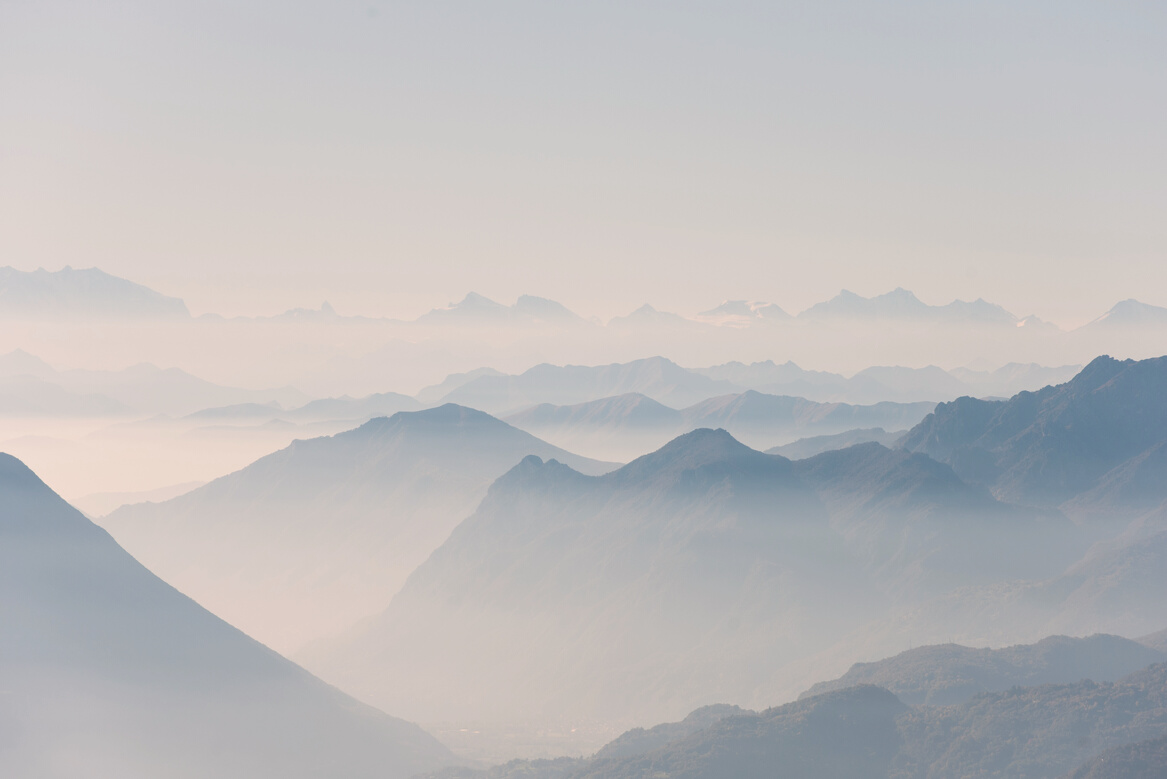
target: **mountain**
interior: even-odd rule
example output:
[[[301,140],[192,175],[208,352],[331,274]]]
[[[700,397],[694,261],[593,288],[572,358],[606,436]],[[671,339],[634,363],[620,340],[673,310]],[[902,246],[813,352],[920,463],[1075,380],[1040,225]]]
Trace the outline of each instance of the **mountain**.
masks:
[[[1146,635],[1138,639],[1139,643],[1161,652],[1167,653],[1167,628],[1152,634]]]
[[[65,266],[61,271],[51,272],[41,269],[27,273],[10,267],[0,267],[0,317],[38,319],[189,319],[190,315],[182,300],[164,296],[148,288],[108,274],[96,268],[78,269]]]
[[[966,480],[988,485],[1003,500],[1055,507],[1117,478],[1123,488],[1102,491],[1089,506],[1077,505],[1077,514],[1127,515],[1167,499],[1167,480],[1150,473],[1128,473],[1131,468],[1161,469],[1164,459],[1151,451],[1167,443],[1167,380],[1167,357],[1137,361],[1098,357],[1067,383],[1031,393],[1021,393],[1007,401],[986,401],[964,398],[940,405],[905,437],[901,445],[948,463]]]
[[[1036,391],[1046,386],[1065,383],[1081,371],[1082,365],[1067,365],[1055,367],[1042,366],[1035,363],[1010,363],[992,371],[979,371],[959,367],[948,372],[962,382],[966,389],[963,394],[979,397],[995,396],[1000,397],[1010,397],[1024,391]]]
[[[701,321],[718,325],[745,326],[759,322],[771,323],[788,321],[793,318],[776,304],[754,301],[732,300],[726,301],[713,309],[699,313],[696,317]]]
[[[540,404],[503,418],[508,423],[570,450],[625,461],[657,448],[685,429],[683,414],[640,393],[627,394],[566,406]]]
[[[1167,774],[1167,736],[1156,738],[1111,748],[1091,759],[1072,773],[1066,779],[1160,779]]]
[[[501,377],[507,375],[488,367],[484,367],[469,372],[449,375],[441,383],[428,386],[419,391],[416,397],[419,402],[426,405],[432,405],[440,403],[443,399],[454,390],[480,377],[485,376]]]
[[[1022,391],[1036,391],[1047,385],[1069,381],[1082,366],[1045,367],[1032,363],[1011,363],[993,371],[974,371],[963,367],[947,371],[935,366],[916,368],[897,366],[873,366],[848,377],[834,373],[804,370],[791,361],[781,365],[766,361],[747,365],[737,361],[694,371],[713,378],[729,381],[738,386],[770,394],[797,396],[820,402],[841,402],[865,404],[887,401],[909,402],[922,401],[950,401],[962,396],[1011,396]]]
[[[606,325],[610,328],[620,330],[638,329],[655,330],[664,330],[682,332],[691,332],[705,330],[709,325],[669,312],[659,311],[650,305],[646,304],[626,315],[612,318]]]
[[[481,412],[449,404],[439,408],[378,418],[338,435],[298,441],[240,470],[171,500],[124,507],[107,516],[102,523],[136,558],[203,604],[270,645],[288,652],[384,608],[411,572],[480,501],[492,481],[528,455],[554,457],[584,471],[598,474],[610,466],[572,455]]]
[[[1167,308],[1142,303],[1134,299],[1128,299],[1118,303],[1106,313],[1080,328],[1085,331],[1107,330],[1118,328],[1155,328],[1167,326]]]
[[[911,292],[902,288],[898,288],[890,292],[870,298],[865,298],[845,290],[831,300],[816,304],[798,315],[799,319],[818,322],[877,321],[881,320],[929,322],[934,324],[963,325],[973,324],[1003,326],[1017,326],[1018,318],[1001,307],[979,299],[970,303],[958,300],[943,306],[931,306],[923,303]]]
[[[892,777],[964,776],[1001,776],[1057,779],[1105,749],[1162,736],[1167,730],[1167,665],[1158,664],[1111,683],[1084,682],[1016,688],[1000,692],[982,694],[959,706],[916,708],[898,718],[898,730],[906,745],[895,761]]]
[[[548,761],[517,761],[485,771],[447,769],[430,776],[451,779],[704,779],[781,776],[812,779],[944,779],[948,777],[1001,777],[1011,779],[1056,779],[1081,766],[1073,776],[1124,779],[1162,776],[1164,735],[1167,730],[1167,664],[1147,667],[1112,683],[1050,684],[982,694],[956,706],[907,706],[888,690],[866,684],[830,691],[758,713],[748,712],[723,718],[702,729],[645,753],[619,757]]]
[[[935,404],[927,402],[905,404],[886,402],[865,406],[836,403],[816,403],[802,398],[770,395],[750,390],[743,393],[711,398],[684,409],[682,413],[689,428],[708,427],[724,427],[750,445],[764,448],[795,439],[808,432],[831,434],[864,427],[883,427],[889,429],[908,429],[930,413]]]
[[[626,755],[612,749],[630,734],[626,734],[589,759],[517,761],[485,771],[448,769],[429,775],[435,779],[647,779],[721,779],[725,777],[790,777],[800,779],[870,779],[887,776],[903,744],[897,730],[897,720],[908,708],[886,690],[868,686],[835,692],[760,712],[744,712],[721,718],[698,730],[668,741],[649,751]]]
[[[1000,645],[1031,641],[1053,634],[1082,635],[1101,633],[1130,636],[1146,635],[1167,623],[1167,602],[1160,596],[1167,586],[1167,531],[1163,531],[1118,547],[1097,546],[1057,575],[1016,577],[958,589],[908,607],[891,615],[877,616],[830,650],[836,660],[902,651],[910,639],[918,643],[960,642],[965,644]],[[1049,560],[1051,568],[1059,560]]]
[[[543,298],[526,295],[520,296],[513,306],[505,306],[471,291],[461,302],[449,304],[446,308],[434,309],[415,320],[420,324],[469,326],[480,325],[549,324],[564,326],[587,325],[586,321],[560,303]]]
[[[658,722],[714,697],[750,706],[783,686],[787,668],[820,652],[866,621],[954,588],[1010,576],[1035,577],[1059,570],[1081,552],[1066,539],[1068,524],[1000,503],[925,456],[868,445],[796,463],[749,449],[723,430],[702,429],[682,435],[657,451],[603,476],[587,477],[557,462],[528,458],[494,483],[480,506],[412,575],[384,612],[338,638],[301,655],[309,667],[351,692],[423,720],[450,716],[517,722],[550,710],[565,716]]]
[[[1099,682],[1112,682],[1152,664],[1167,661],[1167,654],[1117,636],[1097,634],[1086,638],[1055,636],[1045,638],[1035,644],[1013,646],[1000,649],[977,649],[951,644],[920,647],[877,662],[856,664],[840,678],[816,684],[800,697],[806,697],[863,684],[871,684],[890,690],[906,703],[945,706],[963,703],[981,693],[1002,691],[1017,687],[1072,683],[1087,679]]]
[[[146,362],[120,370],[57,370],[38,358],[20,350],[0,356],[0,408],[10,413],[27,413],[95,416],[150,413],[189,414],[204,409],[246,403],[302,405],[310,399],[296,389],[250,390],[216,385],[176,368],[163,369]]]
[[[832,535],[816,495],[800,482],[788,461],[748,449],[723,431],[699,430],[601,477],[587,477],[556,461],[529,457],[493,484],[484,501],[412,575],[386,611],[304,659],[310,668],[370,701],[395,701],[420,717],[527,718],[546,711],[624,721],[688,710],[715,690],[725,695],[744,694],[756,685],[760,672],[804,651],[852,620],[865,601],[842,542]]]
[[[928,414],[933,407],[930,403],[907,404],[887,403],[863,406],[836,403],[824,404],[793,397],[767,395],[750,390],[744,393],[711,398],[677,411],[641,393],[633,393],[565,406],[541,404],[504,417],[509,423],[567,449],[606,459],[628,459],[659,447],[679,434],[704,427],[723,428],[749,445],[762,448],[790,440],[809,432],[832,434],[866,425],[885,425],[890,428],[907,429]]]
[[[453,402],[494,413],[514,412],[539,404],[571,405],[629,393],[640,393],[663,404],[678,408],[706,398],[734,391],[733,385],[693,373],[664,358],[654,357],[621,364],[594,367],[538,365],[517,376],[482,375],[462,384],[443,397],[443,402]]]
[[[397,393],[388,392],[374,394],[357,399],[346,396],[314,400],[286,414],[286,418],[301,421],[313,421],[347,419],[367,420],[379,416],[389,416],[400,411],[415,411],[421,409],[421,404],[411,397]]]
[[[17,459],[0,454],[0,610],[5,616],[0,636],[0,761],[7,776],[140,778],[213,776],[232,777],[405,776],[455,761],[451,753],[419,728],[358,703],[226,624],[148,572],[109,537],[61,499]]]
[[[794,460],[804,459],[829,451],[846,448],[857,444],[873,442],[878,443],[885,447],[893,447],[898,440],[904,436],[902,431],[888,433],[881,428],[859,428],[835,434],[815,436],[799,439],[793,442],[766,450],[770,454],[776,454]]]
[[[875,585],[897,601],[917,601],[972,584],[1047,577],[1058,574],[1084,552],[1088,541],[1064,518],[998,502],[984,488],[964,483],[947,465],[901,449],[890,450],[873,442],[817,455],[792,464],[795,471],[806,484],[814,489],[829,513],[833,530],[846,540]]]
[[[736,706],[725,704],[715,704],[696,709],[679,722],[659,724],[648,729],[636,728],[626,732],[606,745],[595,754],[597,760],[616,759],[645,754],[694,734],[728,717],[747,715],[756,713]]]
[[[747,364],[735,361],[706,368],[698,368],[693,371],[718,380],[726,381],[743,388],[800,396],[820,400],[823,393],[834,395],[845,391],[846,378],[840,374],[821,371],[804,370],[791,360],[779,365],[767,359],[766,361]]]

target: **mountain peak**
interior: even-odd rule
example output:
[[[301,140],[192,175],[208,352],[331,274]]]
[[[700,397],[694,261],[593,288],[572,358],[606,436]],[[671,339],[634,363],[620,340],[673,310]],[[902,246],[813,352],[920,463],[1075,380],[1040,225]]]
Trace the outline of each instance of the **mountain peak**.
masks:
[[[612,474],[615,479],[632,481],[663,473],[677,474],[697,469],[717,463],[749,461],[776,461],[782,459],[756,451],[741,443],[724,429],[701,428],[679,436],[656,451],[638,458]]]

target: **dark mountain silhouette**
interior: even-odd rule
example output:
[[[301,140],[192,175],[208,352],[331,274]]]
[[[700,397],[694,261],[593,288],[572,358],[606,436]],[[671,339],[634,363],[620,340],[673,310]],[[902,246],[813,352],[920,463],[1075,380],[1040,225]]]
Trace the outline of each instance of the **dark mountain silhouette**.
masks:
[[[216,776],[233,777],[403,776],[454,761],[449,752],[421,729],[356,702],[218,619],[147,571],[109,537],[61,499],[17,459],[0,454],[0,690],[0,763],[6,776],[139,778]]]
[[[877,662],[856,664],[840,678],[816,684],[800,697],[808,697],[861,684],[871,684],[888,689],[906,703],[944,706],[962,703],[981,693],[1047,684],[1076,682],[1086,679],[1098,682],[1114,681],[1154,663],[1167,661],[1167,654],[1120,637],[1100,634],[1085,638],[1051,636],[1033,644],[996,649],[977,649],[951,644],[920,647]]]
[[[988,485],[998,497],[1008,501],[1048,506],[1058,505],[1113,480],[1126,480],[1126,485],[1138,488],[1103,492],[1094,506],[1077,506],[1078,513],[1122,514],[1167,499],[1167,480],[1144,474],[1125,474],[1141,455],[1151,460],[1146,466],[1158,472],[1165,458],[1148,453],[1167,441],[1167,364],[1167,357],[1137,361],[1098,357],[1066,384],[1048,387],[1036,393],[1023,392],[1007,401],[986,401],[963,398],[941,405],[906,436],[901,445],[948,463],[966,480]]]
[[[609,466],[572,455],[480,412],[450,404],[439,408],[375,419],[353,430],[329,437],[301,440],[238,471],[170,501],[123,507],[107,517],[102,524],[144,563],[200,602],[269,644],[288,651],[382,609],[412,571],[480,501],[492,481],[529,454],[558,458],[584,471],[601,472]]]
[[[190,315],[182,300],[162,295],[146,287],[108,274],[96,268],[76,269],[66,266],[56,273],[40,269],[27,273],[10,267],[0,268],[0,318],[67,319],[189,319]]]

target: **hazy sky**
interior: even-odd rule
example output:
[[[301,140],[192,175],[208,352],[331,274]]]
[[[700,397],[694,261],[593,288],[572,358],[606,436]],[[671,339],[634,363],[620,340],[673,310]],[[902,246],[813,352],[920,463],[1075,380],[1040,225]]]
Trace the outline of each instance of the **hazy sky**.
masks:
[[[342,312],[411,316],[475,290],[508,303],[523,292],[556,298],[587,315],[611,316],[644,303],[691,313],[730,298],[766,299],[796,311],[845,287],[866,295],[905,285],[932,304],[979,296],[1065,324],[1078,324],[1128,296],[1167,306],[1167,4],[1156,2],[710,2],[31,2],[0,0],[0,263],[23,268],[95,265],[186,298],[195,312],[262,313],[329,300]]]

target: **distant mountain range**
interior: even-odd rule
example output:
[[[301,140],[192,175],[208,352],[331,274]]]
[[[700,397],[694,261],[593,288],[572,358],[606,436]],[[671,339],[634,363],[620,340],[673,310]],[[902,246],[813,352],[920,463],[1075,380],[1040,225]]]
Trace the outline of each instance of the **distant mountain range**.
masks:
[[[662,356],[606,366],[556,366],[543,363],[519,375],[508,375],[487,369],[447,379],[443,384],[422,390],[418,397],[426,402],[445,401],[456,402],[498,414],[512,413],[540,404],[568,406],[637,392],[675,410],[712,398],[753,390],[770,395],[786,395],[825,403],[936,402],[968,395],[977,397],[1006,396],[1070,380],[1081,366],[1044,367],[1036,365],[1008,365],[993,372],[977,372],[963,369],[948,372],[934,366],[918,369],[898,367],[871,367],[848,379],[840,374],[804,370],[790,362],[778,366],[771,361],[749,364],[731,363],[704,369],[685,369]]]
[[[76,269],[66,266],[61,271],[51,272],[41,269],[27,273],[10,267],[0,267],[0,318],[20,318],[69,320],[93,318],[98,319],[189,319],[190,315],[182,299],[164,296],[146,287],[108,274],[96,268]]]
[[[689,330],[721,327],[839,325],[876,322],[961,327],[1013,328],[1027,331],[1058,332],[1058,328],[1033,316],[1019,317],[1000,306],[980,299],[970,302],[956,300],[944,305],[926,305],[907,289],[899,288],[887,293],[867,298],[846,290],[793,316],[774,304],[760,301],[732,300],[690,317],[662,311],[646,304],[626,315],[612,318],[606,325],[620,330],[639,327]],[[67,266],[59,271],[20,271],[10,267],[0,268],[0,317],[80,319],[191,318],[183,300],[165,296],[146,287],[106,273],[97,268],[75,269]],[[297,308],[274,317],[253,317],[257,320],[310,323],[353,321],[459,327],[508,326],[597,327],[599,322],[582,317],[554,300],[522,294],[513,305],[504,305],[471,291],[460,301],[429,311],[410,323],[399,320],[341,316],[326,302],[317,310]],[[1167,327],[1167,309],[1130,299],[1122,302],[1081,328],[1088,331],[1126,327]],[[221,316],[210,314],[199,318],[209,321],[225,321]]]
[[[212,610],[273,647],[289,652],[384,608],[407,577],[479,503],[491,482],[528,455],[557,459],[590,474],[614,467],[570,454],[481,412],[449,404],[439,408],[378,418],[336,436],[299,441],[240,470],[172,500],[122,507],[102,521],[119,542],[151,569]]]
[[[148,572],[101,530],[64,502],[17,459],[0,454],[0,690],[0,763],[6,776],[123,779],[203,776],[251,778],[404,776],[457,761],[452,754],[420,728],[359,703],[226,624]]]
[[[867,426],[886,426],[892,429],[905,430],[924,418],[934,407],[931,403],[881,403],[870,406],[816,403],[799,398],[768,395],[749,390],[743,393],[711,398],[677,411],[638,392],[567,406],[541,404],[503,418],[511,424],[571,450],[611,459],[626,460],[657,448],[679,434],[703,427],[724,428],[751,446],[763,448],[810,433],[833,434]]]

